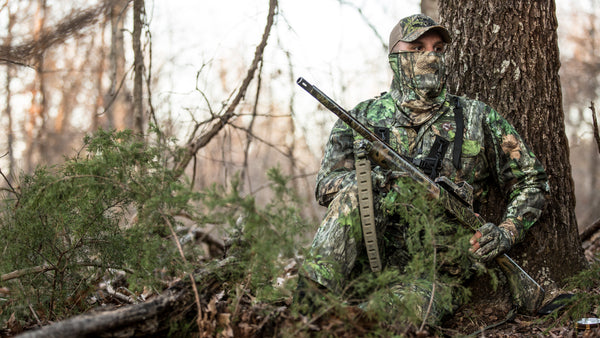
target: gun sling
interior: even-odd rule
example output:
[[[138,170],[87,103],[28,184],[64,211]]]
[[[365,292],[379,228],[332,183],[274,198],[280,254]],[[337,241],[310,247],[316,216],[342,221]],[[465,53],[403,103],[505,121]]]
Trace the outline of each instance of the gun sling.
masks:
[[[359,208],[361,219],[363,235],[370,267],[373,272],[377,272],[381,271],[381,262],[378,245],[377,238],[374,215],[371,172],[371,164],[365,149],[360,149],[356,155],[356,173],[358,190]]]

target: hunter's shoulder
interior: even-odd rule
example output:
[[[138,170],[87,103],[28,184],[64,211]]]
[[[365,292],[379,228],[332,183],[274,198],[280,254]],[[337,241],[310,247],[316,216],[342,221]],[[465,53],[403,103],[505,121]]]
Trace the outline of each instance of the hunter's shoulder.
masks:
[[[475,99],[470,98],[465,96],[460,96],[451,94],[447,94],[447,102],[453,106],[459,105],[465,110],[470,113],[481,114],[485,114],[490,112],[493,108],[485,102]]]
[[[376,118],[380,116],[384,116],[394,114],[396,107],[394,101],[389,93],[384,92],[379,95],[369,99],[363,101],[356,105],[352,110],[354,114],[367,118]]]

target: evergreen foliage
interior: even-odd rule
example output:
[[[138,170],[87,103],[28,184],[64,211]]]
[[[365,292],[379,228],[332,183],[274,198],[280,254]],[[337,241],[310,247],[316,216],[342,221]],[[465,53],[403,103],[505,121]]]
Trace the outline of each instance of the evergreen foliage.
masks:
[[[368,318],[371,323],[369,330],[370,334],[387,336],[419,329],[425,323],[434,326],[440,324],[443,316],[450,313],[469,299],[470,292],[462,283],[473,274],[473,261],[468,252],[469,242],[472,232],[449,219],[443,207],[434,199],[430,198],[426,190],[411,179],[400,179],[395,189],[389,192],[381,202],[382,209],[391,215],[398,215],[397,224],[392,225],[401,229],[408,258],[406,264],[393,265],[398,262],[388,262],[386,267],[381,273],[372,273],[368,267],[360,275],[349,282],[343,295],[335,297],[322,290],[316,290],[316,286],[309,287],[307,293],[308,301],[304,301],[296,308],[301,312],[323,317],[326,312],[338,318],[345,318],[346,324],[351,328],[356,319],[348,319],[348,313],[353,313],[356,307],[364,311],[360,316]],[[296,328],[296,334],[307,329]]]
[[[469,242],[472,232],[449,219],[443,207],[437,200],[430,198],[425,188],[412,180],[403,178],[398,180],[396,187],[382,201],[383,208],[387,213],[400,215],[399,225],[404,227],[406,245],[409,261],[404,267],[393,269],[372,279],[371,283],[375,283],[377,292],[371,294],[366,308],[372,310],[387,323],[408,323],[418,327],[424,322],[431,324],[438,324],[443,316],[452,312],[457,306],[465,303],[468,299],[470,292],[462,283],[472,275],[473,262],[468,253]]]
[[[193,203],[199,196],[177,179],[174,172],[165,165],[165,147],[160,145],[149,146],[130,131],[101,131],[85,138],[85,151],[55,167],[38,167],[33,174],[21,176],[19,190],[3,195],[0,234],[4,241],[1,248],[0,274],[22,271],[19,278],[3,282],[11,291],[10,301],[0,304],[0,320],[14,313],[22,318],[31,316],[30,307],[44,320],[54,320],[85,310],[88,306],[85,300],[93,285],[116,269],[132,271],[127,278],[132,289],[153,283],[152,272],[158,268],[169,267],[175,271],[183,268],[171,242],[162,239],[167,232],[164,228],[164,216],[171,218],[174,213],[183,210],[194,213]]]
[[[279,300],[282,295],[290,295],[290,285],[286,288],[276,288],[277,277],[281,276],[285,266],[298,257],[306,243],[308,230],[311,225],[309,221],[303,219],[300,213],[302,203],[295,191],[287,186],[290,178],[283,175],[277,167],[268,170],[269,187],[274,195],[265,206],[259,206],[253,196],[240,194],[240,180],[235,178],[231,183],[231,188],[227,190],[223,186],[214,185],[203,193],[201,199],[202,205],[210,211],[206,213],[202,223],[228,224],[229,242],[228,256],[235,262],[219,272],[231,284],[241,283],[259,301]]]
[[[18,190],[3,196],[0,230],[0,236],[5,239],[1,248],[0,275],[19,271],[19,276],[0,283],[12,291],[8,301],[0,303],[0,321],[5,322],[13,313],[22,319],[31,318],[31,308],[44,320],[56,320],[84,311],[90,306],[86,301],[96,284],[116,270],[128,270],[127,281],[133,291],[157,284],[156,271],[166,271],[169,276],[179,277],[201,266],[220,278],[233,323],[240,319],[237,307],[243,298],[259,305],[266,311],[280,314],[280,306],[289,306],[297,281],[284,274],[286,267],[303,255],[310,239],[312,224],[301,216],[302,201],[287,184],[291,180],[274,167],[267,172],[272,198],[262,207],[252,195],[243,194],[240,178],[234,178],[227,187],[216,184],[201,192],[195,192],[168,166],[167,159],[180,153],[176,147],[161,144],[149,145],[129,131],[117,132],[100,131],[85,139],[85,151],[55,167],[37,169],[33,174],[22,176]],[[461,282],[470,275],[472,263],[467,254],[471,232],[448,220],[443,208],[428,197],[424,189],[410,180],[398,182],[398,186],[381,201],[384,211],[401,216],[398,224],[403,224],[409,261],[400,268],[390,266],[379,275],[367,271],[350,282],[341,298],[324,292],[309,317],[311,322],[336,315],[346,325],[356,325],[355,318],[370,321],[364,327],[375,333],[389,334],[405,330],[406,326],[418,327],[423,322],[434,323],[468,298],[469,293]],[[179,255],[166,223],[178,225],[177,214],[184,214],[200,227],[215,227],[229,234],[227,264],[198,262],[197,246],[186,251],[187,266]],[[294,323],[285,329],[290,334],[311,334],[310,328],[293,304],[289,313]]]
[[[566,316],[561,316],[558,322],[561,323],[567,319],[571,319],[575,322],[583,318],[593,317],[595,318],[599,316],[600,292],[600,256],[596,256],[594,262],[588,268],[581,271],[576,275],[568,279],[568,288],[574,290],[574,296],[569,298],[564,299],[561,303],[562,307],[558,307],[553,313],[553,317],[556,318],[563,312],[559,310],[566,309]]]
[[[264,207],[258,204],[253,196],[243,194],[240,179],[233,179],[228,188],[215,184],[202,192],[192,192],[190,185],[178,179],[178,174],[169,168],[167,158],[176,158],[179,153],[177,147],[160,144],[149,145],[130,131],[100,131],[85,139],[85,151],[55,167],[39,167],[32,175],[22,175],[17,191],[3,194],[0,233],[6,239],[1,248],[4,257],[0,262],[0,276],[17,271],[19,276],[0,283],[11,291],[10,297],[0,304],[0,323],[5,323],[13,313],[21,320],[32,320],[32,308],[42,320],[59,320],[86,310],[91,306],[87,302],[96,285],[117,270],[126,270],[130,290],[139,291],[144,287],[159,287],[158,271],[176,278],[202,267],[221,277],[227,296],[238,302],[241,297],[249,297],[265,304],[280,304],[285,299],[290,299],[295,282],[282,284],[282,270],[295,259],[306,245],[309,223],[300,216],[301,200],[286,184],[291,180],[274,167],[267,172],[272,198]],[[184,215],[199,227],[213,228],[230,234],[228,259],[231,264],[215,264],[198,261],[198,245],[185,248],[187,266],[178,253],[166,223],[179,224],[176,215]]]

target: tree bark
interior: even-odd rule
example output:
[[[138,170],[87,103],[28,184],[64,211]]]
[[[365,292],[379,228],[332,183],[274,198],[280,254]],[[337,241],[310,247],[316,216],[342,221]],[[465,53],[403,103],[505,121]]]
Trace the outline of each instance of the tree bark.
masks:
[[[548,290],[586,266],[576,221],[574,189],[569,158],[568,142],[565,131],[560,82],[558,74],[560,64],[557,37],[557,23],[554,1],[496,0],[475,1],[443,0],[440,7],[442,21],[451,31],[453,42],[447,54],[450,92],[478,99],[491,105],[512,123],[545,167],[549,177],[550,191],[545,210],[540,220],[530,229],[523,242],[509,252],[530,274]],[[481,213],[490,220],[498,222],[504,210],[503,200],[496,195]]]
[[[151,301],[125,307],[111,311],[86,314],[70,318],[66,320],[31,331],[26,332],[19,336],[24,338],[39,337],[71,337],[116,336],[135,336],[154,335],[161,332],[168,332],[170,322],[186,314],[190,309],[193,302],[192,294],[183,283],[179,283],[176,287],[172,287]]]
[[[91,119],[92,122],[91,127],[91,131],[96,131],[101,125],[101,115],[104,109],[104,96],[105,92],[103,84],[103,80],[105,73],[106,42],[104,37],[105,30],[109,19],[105,17],[105,18],[101,25],[101,32],[99,36],[100,42],[99,51],[100,55],[98,58],[97,64],[95,67],[95,81],[94,81],[96,96],[91,113],[92,114]]]

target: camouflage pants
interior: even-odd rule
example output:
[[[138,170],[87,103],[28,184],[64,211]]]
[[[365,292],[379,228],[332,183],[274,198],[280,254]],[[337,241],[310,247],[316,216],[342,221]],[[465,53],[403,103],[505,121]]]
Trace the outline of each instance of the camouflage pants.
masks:
[[[370,270],[363,237],[360,218],[357,185],[353,184],[340,190],[329,206],[326,214],[315,236],[308,254],[300,273],[338,295],[345,294],[350,280]],[[382,263],[385,269],[396,268],[401,272],[410,259],[405,243],[405,225],[380,207],[381,196],[374,194],[374,203],[378,241]],[[422,314],[426,312],[431,300],[432,288],[432,282],[419,279],[408,283],[393,283],[387,287],[401,302],[410,296],[413,312]],[[436,307],[437,301],[433,299],[432,307],[429,312],[428,323],[434,323],[439,319],[444,311]],[[396,311],[400,308],[392,300],[389,305],[391,311]]]

